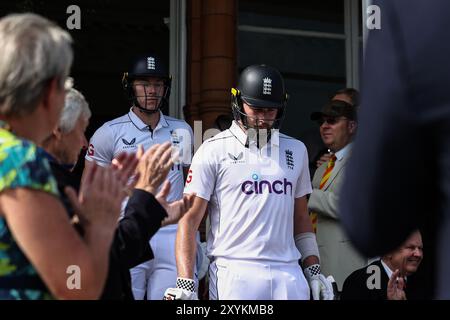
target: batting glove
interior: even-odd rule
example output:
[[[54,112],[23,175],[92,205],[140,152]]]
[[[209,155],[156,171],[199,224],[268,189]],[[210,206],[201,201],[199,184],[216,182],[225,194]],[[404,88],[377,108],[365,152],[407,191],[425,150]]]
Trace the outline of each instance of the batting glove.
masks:
[[[312,294],[314,300],[333,300],[334,297],[332,284],[321,272],[319,264],[314,264],[304,269],[304,273],[307,280],[311,288]]]
[[[176,284],[176,288],[168,288],[165,292],[163,300],[198,300],[197,294],[195,290],[195,281],[191,279],[183,278],[177,278]]]

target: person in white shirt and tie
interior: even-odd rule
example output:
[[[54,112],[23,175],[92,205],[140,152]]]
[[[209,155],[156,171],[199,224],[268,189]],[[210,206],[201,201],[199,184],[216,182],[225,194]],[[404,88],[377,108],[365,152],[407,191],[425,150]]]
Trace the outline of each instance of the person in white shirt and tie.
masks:
[[[326,274],[331,274],[335,279],[339,290],[341,290],[345,278],[353,271],[367,264],[367,259],[359,255],[355,250],[341,227],[339,219],[339,195],[346,165],[351,149],[351,144],[357,130],[357,114],[356,107],[350,99],[338,99],[335,95],[335,99],[328,102],[320,112],[311,113],[311,120],[317,121],[320,126],[320,132],[323,142],[330,150],[332,155],[328,161],[323,163],[315,172],[312,183],[313,189],[308,202],[308,208],[315,228],[321,261],[322,271]]]

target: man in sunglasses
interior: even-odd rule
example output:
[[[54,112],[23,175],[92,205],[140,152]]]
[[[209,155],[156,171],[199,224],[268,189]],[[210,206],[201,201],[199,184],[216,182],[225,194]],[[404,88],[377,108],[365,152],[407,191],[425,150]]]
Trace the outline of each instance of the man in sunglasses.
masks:
[[[368,260],[359,255],[353,248],[340,226],[338,207],[340,190],[347,161],[349,157],[352,143],[357,127],[357,114],[355,106],[342,100],[332,100],[324,106],[321,112],[315,112],[311,114],[311,119],[319,124],[321,137],[325,145],[330,149],[332,156],[318,168],[314,175],[312,183],[313,189],[308,202],[308,208],[311,214],[317,217],[317,228],[316,233],[323,273],[333,275],[340,290],[346,277],[355,270],[364,266]]]
[[[310,128],[300,134],[301,140],[306,146],[308,153],[309,158],[309,162],[310,176],[313,177],[316,170],[325,162],[329,161],[331,155],[330,151],[324,144],[320,136],[319,130],[316,128]],[[329,100],[341,100],[356,106],[360,105],[359,104],[359,93],[356,89],[348,87],[340,89],[334,92],[329,96]]]

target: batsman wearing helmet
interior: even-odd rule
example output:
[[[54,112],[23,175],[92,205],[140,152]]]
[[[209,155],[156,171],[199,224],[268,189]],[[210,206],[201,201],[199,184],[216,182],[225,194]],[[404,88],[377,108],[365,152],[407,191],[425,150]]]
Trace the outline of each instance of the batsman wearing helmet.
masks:
[[[184,182],[183,173],[183,166],[188,166],[190,162],[193,138],[192,129],[185,121],[163,115],[161,108],[167,104],[170,95],[171,83],[171,78],[165,66],[159,57],[153,54],[139,56],[130,64],[128,71],[123,76],[122,84],[131,106],[128,113],[118,118],[107,122],[97,130],[91,139],[86,157],[86,161],[95,161],[101,165],[109,165],[116,156],[122,152],[137,152],[138,146],[142,145],[145,150],[155,144],[159,144],[170,141],[180,149],[181,159],[180,163],[173,166],[168,176],[171,186],[167,201],[171,202],[182,198]],[[174,248],[177,225],[170,225],[160,229],[149,242],[155,258],[145,262],[131,270],[133,292],[135,299],[161,299],[165,289],[174,285],[176,280],[176,270]]]
[[[278,132],[284,114],[288,98],[282,76],[276,69],[265,65],[252,65],[242,71],[237,88],[232,88],[231,103],[234,120],[229,129],[204,142],[194,156],[184,191],[197,193],[193,206],[179,222],[176,244],[176,252],[178,275],[176,288],[167,289],[165,299],[195,299],[194,265],[196,251],[195,234],[207,207],[212,227],[208,236],[207,253],[211,262],[209,272],[209,294],[211,299],[261,300],[284,299],[310,299],[310,287],[314,299],[333,299],[332,284],[321,274],[318,249],[308,214],[306,197],[311,191],[307,152],[304,143]],[[300,259],[302,263],[303,273],[299,263]]]

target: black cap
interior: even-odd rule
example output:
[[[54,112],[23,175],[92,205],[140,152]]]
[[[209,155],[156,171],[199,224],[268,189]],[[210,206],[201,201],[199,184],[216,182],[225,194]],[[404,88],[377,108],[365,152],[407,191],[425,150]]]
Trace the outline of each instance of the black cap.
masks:
[[[272,67],[265,65],[252,65],[243,70],[240,76],[238,85],[237,87],[241,93],[242,100],[251,106],[257,108],[274,108],[281,109],[285,106],[287,97],[286,94],[284,80],[279,71]]]
[[[352,120],[356,120],[357,111],[355,106],[344,101],[340,100],[332,100],[326,104],[323,108],[321,112],[313,112],[310,117],[311,120],[316,121],[320,119],[324,116],[333,117],[345,117]]]
[[[135,58],[130,65],[128,69],[128,76],[131,78],[150,77],[165,78],[169,78],[169,73],[165,65],[160,57],[154,54],[149,54],[141,55]]]

